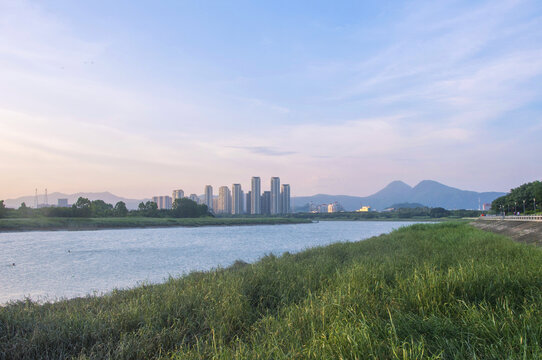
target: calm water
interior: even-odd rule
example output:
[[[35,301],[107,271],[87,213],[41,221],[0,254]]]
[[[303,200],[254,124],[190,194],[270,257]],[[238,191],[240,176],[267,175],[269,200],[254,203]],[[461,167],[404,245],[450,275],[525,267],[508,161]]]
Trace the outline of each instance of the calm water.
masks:
[[[194,270],[206,270],[220,266],[226,267],[238,259],[251,263],[270,253],[278,255],[287,251],[296,252],[312,247],[338,242],[362,240],[410,224],[409,222],[342,222],[323,222],[312,224],[182,228],[105,230],[68,232],[64,231],[9,233],[0,233],[0,303],[27,297],[40,301],[77,297],[95,293],[99,294],[117,288],[132,287],[143,282],[162,282],[170,276],[178,276]]]

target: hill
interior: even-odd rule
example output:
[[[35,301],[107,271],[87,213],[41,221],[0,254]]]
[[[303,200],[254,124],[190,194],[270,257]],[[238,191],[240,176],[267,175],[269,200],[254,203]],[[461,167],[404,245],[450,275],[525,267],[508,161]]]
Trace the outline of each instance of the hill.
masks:
[[[360,197],[340,195],[331,195],[321,194],[305,197],[294,197],[295,206],[301,206],[307,203],[313,202],[315,204],[329,203],[337,201],[348,211],[353,211],[360,208],[361,205],[366,206],[370,206],[376,210],[381,210],[390,207],[394,204],[411,203],[415,203],[430,207],[442,207],[448,209],[478,209],[479,203],[490,203],[495,199],[506,194],[501,192],[479,192],[463,190],[447,186],[438,182],[430,180],[423,180],[413,188],[402,181],[393,181],[384,188],[376,193],[366,197]]]
[[[396,209],[413,209],[426,207],[422,204],[416,203],[397,203],[399,204],[394,204],[389,207],[389,208]]]

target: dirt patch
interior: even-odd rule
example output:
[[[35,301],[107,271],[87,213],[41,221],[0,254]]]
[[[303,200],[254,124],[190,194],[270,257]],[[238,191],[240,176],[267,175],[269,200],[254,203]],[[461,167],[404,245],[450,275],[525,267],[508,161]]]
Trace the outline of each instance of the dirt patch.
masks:
[[[508,236],[514,240],[523,243],[534,244],[538,246],[542,246],[542,222],[526,221],[491,220],[478,220],[471,223],[474,226],[480,229]]]

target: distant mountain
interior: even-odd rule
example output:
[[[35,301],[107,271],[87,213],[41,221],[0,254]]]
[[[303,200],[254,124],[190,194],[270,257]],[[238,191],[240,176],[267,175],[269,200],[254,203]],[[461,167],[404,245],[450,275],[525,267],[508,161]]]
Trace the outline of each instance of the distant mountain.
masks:
[[[125,202],[128,209],[137,209],[139,203],[147,201],[150,199],[130,199],[117,196],[109,192],[89,193],[64,194],[62,193],[55,192],[48,194],[48,204],[52,205],[56,205],[59,198],[67,198],[70,205],[76,202],[79,197],[87,198],[92,201],[95,200],[102,200],[113,205],[115,205],[119,200]],[[13,199],[6,199],[5,202],[6,207],[13,208],[18,208],[22,202],[25,202],[27,206],[34,207],[35,202],[35,198],[32,194],[31,196],[25,196]],[[44,204],[44,198],[43,193],[37,196],[39,204]]]
[[[401,181],[394,181],[389,184],[383,189],[372,195],[365,197],[360,197],[340,195],[331,195],[321,194],[305,197],[294,197],[294,202],[295,206],[299,207],[311,202],[315,205],[329,203],[337,201],[348,211],[359,209],[361,205],[368,206],[377,210],[382,210],[395,204],[414,203],[430,207],[442,207],[448,209],[478,209],[479,203],[490,203],[495,199],[506,194],[501,192],[478,192],[462,190],[444,185],[438,182],[430,180],[425,180],[413,187]]]

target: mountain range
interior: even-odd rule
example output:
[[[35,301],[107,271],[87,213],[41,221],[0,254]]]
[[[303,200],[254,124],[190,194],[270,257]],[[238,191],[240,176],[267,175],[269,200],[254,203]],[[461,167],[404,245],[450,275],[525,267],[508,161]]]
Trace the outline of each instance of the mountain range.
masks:
[[[395,204],[402,203],[418,203],[430,207],[442,207],[448,209],[479,209],[479,204],[490,203],[495,199],[506,194],[501,192],[479,192],[463,190],[447,186],[438,182],[430,180],[424,180],[412,187],[401,181],[393,181],[384,188],[376,193],[366,197],[361,197],[341,195],[333,195],[321,194],[303,197],[294,197],[293,201],[297,207],[302,206],[311,202],[315,205],[331,203],[337,201],[348,211],[354,211],[362,206],[370,206],[375,210],[383,210]]]
[[[448,209],[478,209],[479,204],[490,203],[498,197],[506,194],[501,192],[478,192],[462,190],[448,186],[432,180],[425,180],[413,187],[401,181],[393,181],[384,188],[373,195],[362,197],[343,195],[318,194],[313,196],[293,197],[292,203],[299,207],[311,202],[315,205],[332,203],[338,201],[346,211],[353,211],[358,209],[362,206],[370,206],[375,210],[383,210],[395,204],[417,203],[430,207],[442,207]],[[125,202],[128,209],[136,209],[139,203],[150,199],[130,199],[117,196],[109,192],[92,192],[88,193],[82,192],[73,194],[54,193],[48,194],[48,204],[56,205],[59,198],[67,198],[69,204],[74,204],[79,197],[84,197],[90,200],[102,200],[113,205],[120,201]],[[24,196],[18,198],[5,200],[5,206],[12,208],[18,208],[23,201],[28,206],[34,207],[35,196]],[[44,195],[39,195],[39,204],[44,203]]]

